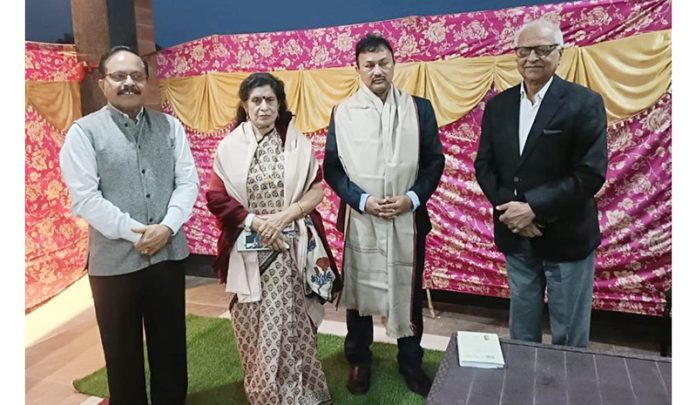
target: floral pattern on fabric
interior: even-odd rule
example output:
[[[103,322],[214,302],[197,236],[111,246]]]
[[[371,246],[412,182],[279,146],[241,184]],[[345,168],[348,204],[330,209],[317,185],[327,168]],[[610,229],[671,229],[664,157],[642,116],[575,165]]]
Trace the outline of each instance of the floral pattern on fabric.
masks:
[[[25,80],[30,81],[81,81],[84,76],[84,70],[82,65],[78,60],[75,45],[48,44],[33,42],[25,42]]]
[[[88,245],[87,234],[87,223],[71,216],[69,194],[61,175],[58,157],[65,135],[53,127],[30,106],[25,115],[25,308],[29,310],[49,299],[67,287],[86,273],[86,266]]]
[[[27,105],[25,112],[25,310],[29,311],[56,295],[86,273],[87,245],[87,224],[71,216],[68,192],[61,175],[58,155],[66,134],[52,125],[31,105]],[[75,46],[25,42],[25,81],[52,82],[78,82],[84,75],[82,66],[78,61]]]
[[[414,16],[385,21],[294,31],[230,35],[213,35],[162,50],[157,54],[158,74],[160,79],[201,75],[210,72],[240,72],[286,70],[303,70],[350,66],[355,64],[354,46],[357,40],[368,33],[378,31],[393,44],[396,58],[400,63],[448,59],[459,56],[466,57],[507,54],[512,52],[515,29],[525,22],[537,18],[544,18],[560,23],[566,44],[580,46],[671,28],[671,0],[620,1],[599,0],[540,5],[435,16],[419,17]]]

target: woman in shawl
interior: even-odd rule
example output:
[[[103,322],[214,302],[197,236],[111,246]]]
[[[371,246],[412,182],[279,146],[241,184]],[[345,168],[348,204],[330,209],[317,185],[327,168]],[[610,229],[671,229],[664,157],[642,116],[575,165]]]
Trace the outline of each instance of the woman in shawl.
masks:
[[[234,294],[230,306],[231,318],[244,373],[244,387],[250,404],[328,404],[331,399],[317,351],[316,332],[323,315],[322,302],[333,299],[341,284],[325,235],[320,215],[314,208],[322,201],[322,173],[309,140],[295,128],[288,110],[282,81],[267,73],[254,73],[247,77],[240,86],[236,128],[219,143],[215,155],[210,187],[206,195],[209,209],[216,217],[221,232],[214,268],[228,291]],[[247,249],[244,242],[258,240],[260,245]]]

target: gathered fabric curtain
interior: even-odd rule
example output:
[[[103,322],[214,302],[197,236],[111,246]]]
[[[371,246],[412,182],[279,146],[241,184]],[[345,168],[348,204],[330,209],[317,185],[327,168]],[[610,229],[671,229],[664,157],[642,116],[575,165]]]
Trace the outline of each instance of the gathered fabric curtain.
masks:
[[[631,116],[652,105],[671,87],[671,30],[664,30],[582,47],[565,48],[557,73],[561,77],[593,89],[603,96],[609,121],[614,122]],[[521,82],[514,54],[396,64],[394,82],[399,88],[412,94],[431,99],[439,126],[450,124],[467,114],[477,105],[491,87],[500,92]],[[241,81],[250,73],[242,72],[221,73],[213,72],[198,76],[160,80],[162,101],[169,103],[176,114],[187,126],[206,132],[213,132],[225,127],[234,120],[239,99],[237,94]],[[285,83],[288,106],[296,115],[298,128],[305,133],[327,128],[332,107],[356,91],[359,79],[354,67],[347,67],[300,71],[273,71]]]
[[[85,274],[87,254],[87,225],[84,221],[73,218],[70,212],[69,194],[63,181],[59,165],[59,152],[70,124],[81,115],[79,84],[83,77],[82,65],[78,62],[75,47],[71,45],[48,44],[25,42],[25,311],[30,311],[57,294]]]
[[[667,289],[671,288],[671,107],[672,53],[671,0],[587,0],[581,1],[425,17],[411,17],[361,24],[295,31],[237,35],[214,35],[163,50],[157,54],[163,109],[184,122],[203,185],[191,219],[185,226],[192,253],[214,254],[218,232],[204,202],[213,154],[217,145],[234,124],[238,88],[242,80],[252,71],[270,71],[284,81],[290,110],[296,114],[298,127],[311,139],[318,159],[322,161],[327,127],[332,107],[356,91],[359,79],[354,67],[354,45],[358,38],[376,30],[392,43],[397,62],[394,83],[404,91],[428,98],[435,108],[446,160],[445,171],[436,192],[428,202],[434,229],[429,236],[423,285],[429,288],[499,297],[509,296],[504,257],[498,252],[493,240],[492,209],[477,183],[473,166],[480,134],[480,122],[485,103],[496,94],[521,82],[512,48],[515,30],[529,20],[543,18],[560,24],[566,44],[557,74],[564,78],[597,91],[603,97],[609,121],[608,134],[609,164],[606,183],[597,196],[602,243],[597,253],[593,308],[661,316]],[[343,237],[336,230],[337,196],[325,185],[325,199],[318,208],[326,224],[327,236],[338,262],[342,259]]]
[[[43,82],[45,81],[25,81],[25,110],[30,106],[54,127],[62,132],[66,132],[73,121],[81,116],[80,93],[79,82],[75,81]]]
[[[564,78],[590,88],[603,95],[609,121],[607,182],[598,195],[602,241],[597,256],[593,306],[599,309],[654,315],[662,314],[665,290],[671,288],[671,85],[672,75],[671,0],[588,0],[424,17],[410,17],[360,24],[294,31],[237,35],[213,35],[160,51],[157,60],[163,109],[184,122],[202,183],[192,218],[184,227],[193,253],[214,254],[218,232],[204,202],[214,149],[235,122],[239,84],[252,71],[271,71],[284,81],[290,110],[297,115],[297,125],[310,139],[321,162],[331,108],[356,90],[359,79],[354,67],[354,41],[375,30],[392,42],[397,63],[394,82],[403,90],[432,100],[446,157],[445,172],[437,191],[428,202],[434,227],[429,239],[423,285],[430,288],[501,297],[508,296],[505,262],[493,243],[492,211],[476,182],[473,166],[484,105],[495,94],[520,82],[513,50],[514,31],[525,22],[540,17],[560,24],[566,44],[557,74]],[[59,171],[58,154],[70,123],[81,115],[79,83],[85,75],[73,45],[25,43],[25,136],[26,310],[31,310],[84,275],[87,253],[87,224],[70,216],[70,199]],[[329,242],[339,263],[342,256],[342,235],[336,231],[337,196],[325,186],[325,198],[319,208],[326,224]]]

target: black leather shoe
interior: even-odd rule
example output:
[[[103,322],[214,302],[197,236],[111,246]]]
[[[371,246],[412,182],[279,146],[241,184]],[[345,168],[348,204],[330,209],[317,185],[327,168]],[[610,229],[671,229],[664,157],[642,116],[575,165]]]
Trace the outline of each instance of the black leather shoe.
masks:
[[[413,368],[402,368],[400,367],[399,371],[404,377],[407,385],[410,390],[426,398],[431,388],[432,383],[431,379],[427,376],[421,367]]]
[[[347,384],[348,391],[355,395],[360,395],[365,394],[369,390],[370,386],[371,369],[369,365],[363,365],[359,366],[352,366]]]

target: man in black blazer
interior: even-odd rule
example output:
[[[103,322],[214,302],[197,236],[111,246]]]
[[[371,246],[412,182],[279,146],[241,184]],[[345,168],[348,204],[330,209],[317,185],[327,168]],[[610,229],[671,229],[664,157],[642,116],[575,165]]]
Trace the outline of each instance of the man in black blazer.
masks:
[[[541,342],[541,323],[545,290],[548,297],[552,342],[556,344],[584,347],[588,345],[594,275],[594,252],[600,243],[598,213],[594,197],[604,183],[607,166],[606,114],[601,96],[586,88],[563,80],[554,74],[561,58],[563,39],[559,28],[547,21],[537,20],[522,27],[515,39],[516,56],[523,83],[499,94],[487,103],[482,121],[481,138],[475,164],[477,180],[494,209],[494,230],[496,246],[505,254],[511,298],[510,313],[510,334],[513,339]]]
[[[420,345],[423,330],[422,307],[422,278],[425,256],[425,239],[431,227],[426,203],[438,185],[445,162],[434,112],[430,101],[399,91],[392,83],[395,62],[390,44],[382,36],[368,35],[356,44],[356,69],[361,79],[358,92],[337,106],[332,114],[325,148],[324,173],[326,181],[341,199],[337,226],[345,235],[343,270],[344,286],[342,301],[347,308],[346,314],[348,331],[344,347],[351,369],[347,387],[352,394],[364,394],[369,388],[372,358],[370,347],[373,340],[373,315],[388,316],[387,334],[397,338],[399,367],[409,389],[426,397],[432,382],[422,369],[423,350]],[[398,260],[394,260],[393,251],[402,252]]]

